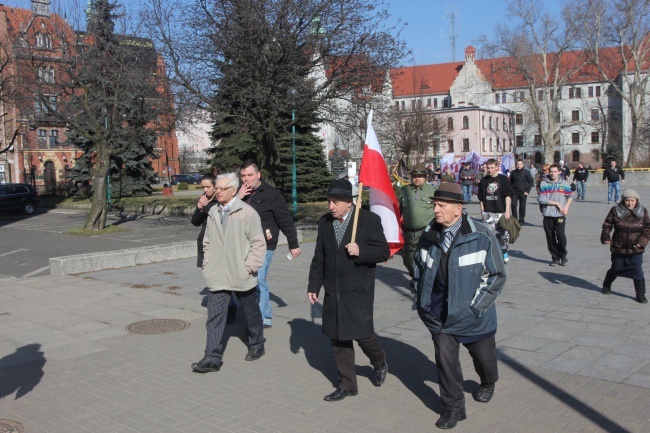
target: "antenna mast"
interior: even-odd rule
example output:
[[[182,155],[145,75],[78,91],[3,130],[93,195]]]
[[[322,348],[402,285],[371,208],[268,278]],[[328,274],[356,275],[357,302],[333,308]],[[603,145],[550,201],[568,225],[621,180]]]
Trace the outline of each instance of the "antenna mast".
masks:
[[[452,61],[456,62],[456,41],[458,37],[457,32],[456,17],[460,14],[454,10],[455,8],[453,2],[452,3],[451,11],[448,7],[447,8],[448,4],[446,4],[446,11],[444,19],[449,19],[450,23],[450,35],[446,38],[450,40],[451,47]]]

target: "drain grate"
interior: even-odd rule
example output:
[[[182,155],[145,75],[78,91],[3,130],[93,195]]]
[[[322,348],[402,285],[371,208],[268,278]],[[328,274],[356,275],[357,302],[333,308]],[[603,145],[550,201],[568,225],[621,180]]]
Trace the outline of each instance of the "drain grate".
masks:
[[[12,420],[4,419],[0,419],[0,432],[7,433],[21,433],[25,431],[24,426],[20,423]]]
[[[151,335],[149,334],[161,334],[181,331],[189,327],[191,323],[177,319],[151,319],[130,324],[126,326],[126,330],[131,333]]]

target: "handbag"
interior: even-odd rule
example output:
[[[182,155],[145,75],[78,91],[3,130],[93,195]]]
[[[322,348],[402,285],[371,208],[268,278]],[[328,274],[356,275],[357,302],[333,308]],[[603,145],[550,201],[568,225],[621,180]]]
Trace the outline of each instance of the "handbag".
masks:
[[[577,187],[576,183],[574,182],[573,181],[570,185],[570,187],[572,191],[576,191]]]

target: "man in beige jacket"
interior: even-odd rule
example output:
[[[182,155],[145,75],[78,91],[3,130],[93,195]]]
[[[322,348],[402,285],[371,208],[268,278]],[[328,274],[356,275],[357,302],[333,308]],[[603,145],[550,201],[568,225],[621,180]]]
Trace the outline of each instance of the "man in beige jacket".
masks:
[[[259,215],[253,208],[240,200],[236,195],[239,182],[235,172],[217,176],[216,187],[216,199],[220,205],[211,207],[208,216],[203,244],[204,255],[203,266],[203,275],[209,290],[207,303],[208,315],[206,324],[207,340],[204,359],[191,365],[193,371],[203,373],[219,370],[223,363],[222,359],[224,350],[223,337],[231,291],[236,295],[240,303],[246,320],[249,333],[249,351],[244,360],[251,361],[256,360],[265,354],[261,311],[259,307],[259,293],[257,289],[257,273],[264,261],[266,250],[266,244]]]

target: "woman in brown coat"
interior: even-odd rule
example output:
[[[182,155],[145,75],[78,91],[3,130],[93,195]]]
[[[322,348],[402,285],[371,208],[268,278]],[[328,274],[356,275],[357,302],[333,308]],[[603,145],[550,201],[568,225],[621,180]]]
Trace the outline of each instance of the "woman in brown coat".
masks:
[[[636,293],[636,300],[640,303],[647,303],[645,281],[642,267],[643,261],[643,254],[650,239],[650,217],[647,210],[640,202],[640,195],[634,190],[627,190],[623,192],[621,202],[610,210],[602,227],[601,240],[602,244],[610,244],[612,266],[607,273],[603,285],[602,294],[611,294],[611,284],[619,276],[633,279]],[[614,231],[613,237],[609,238],[612,227]]]

